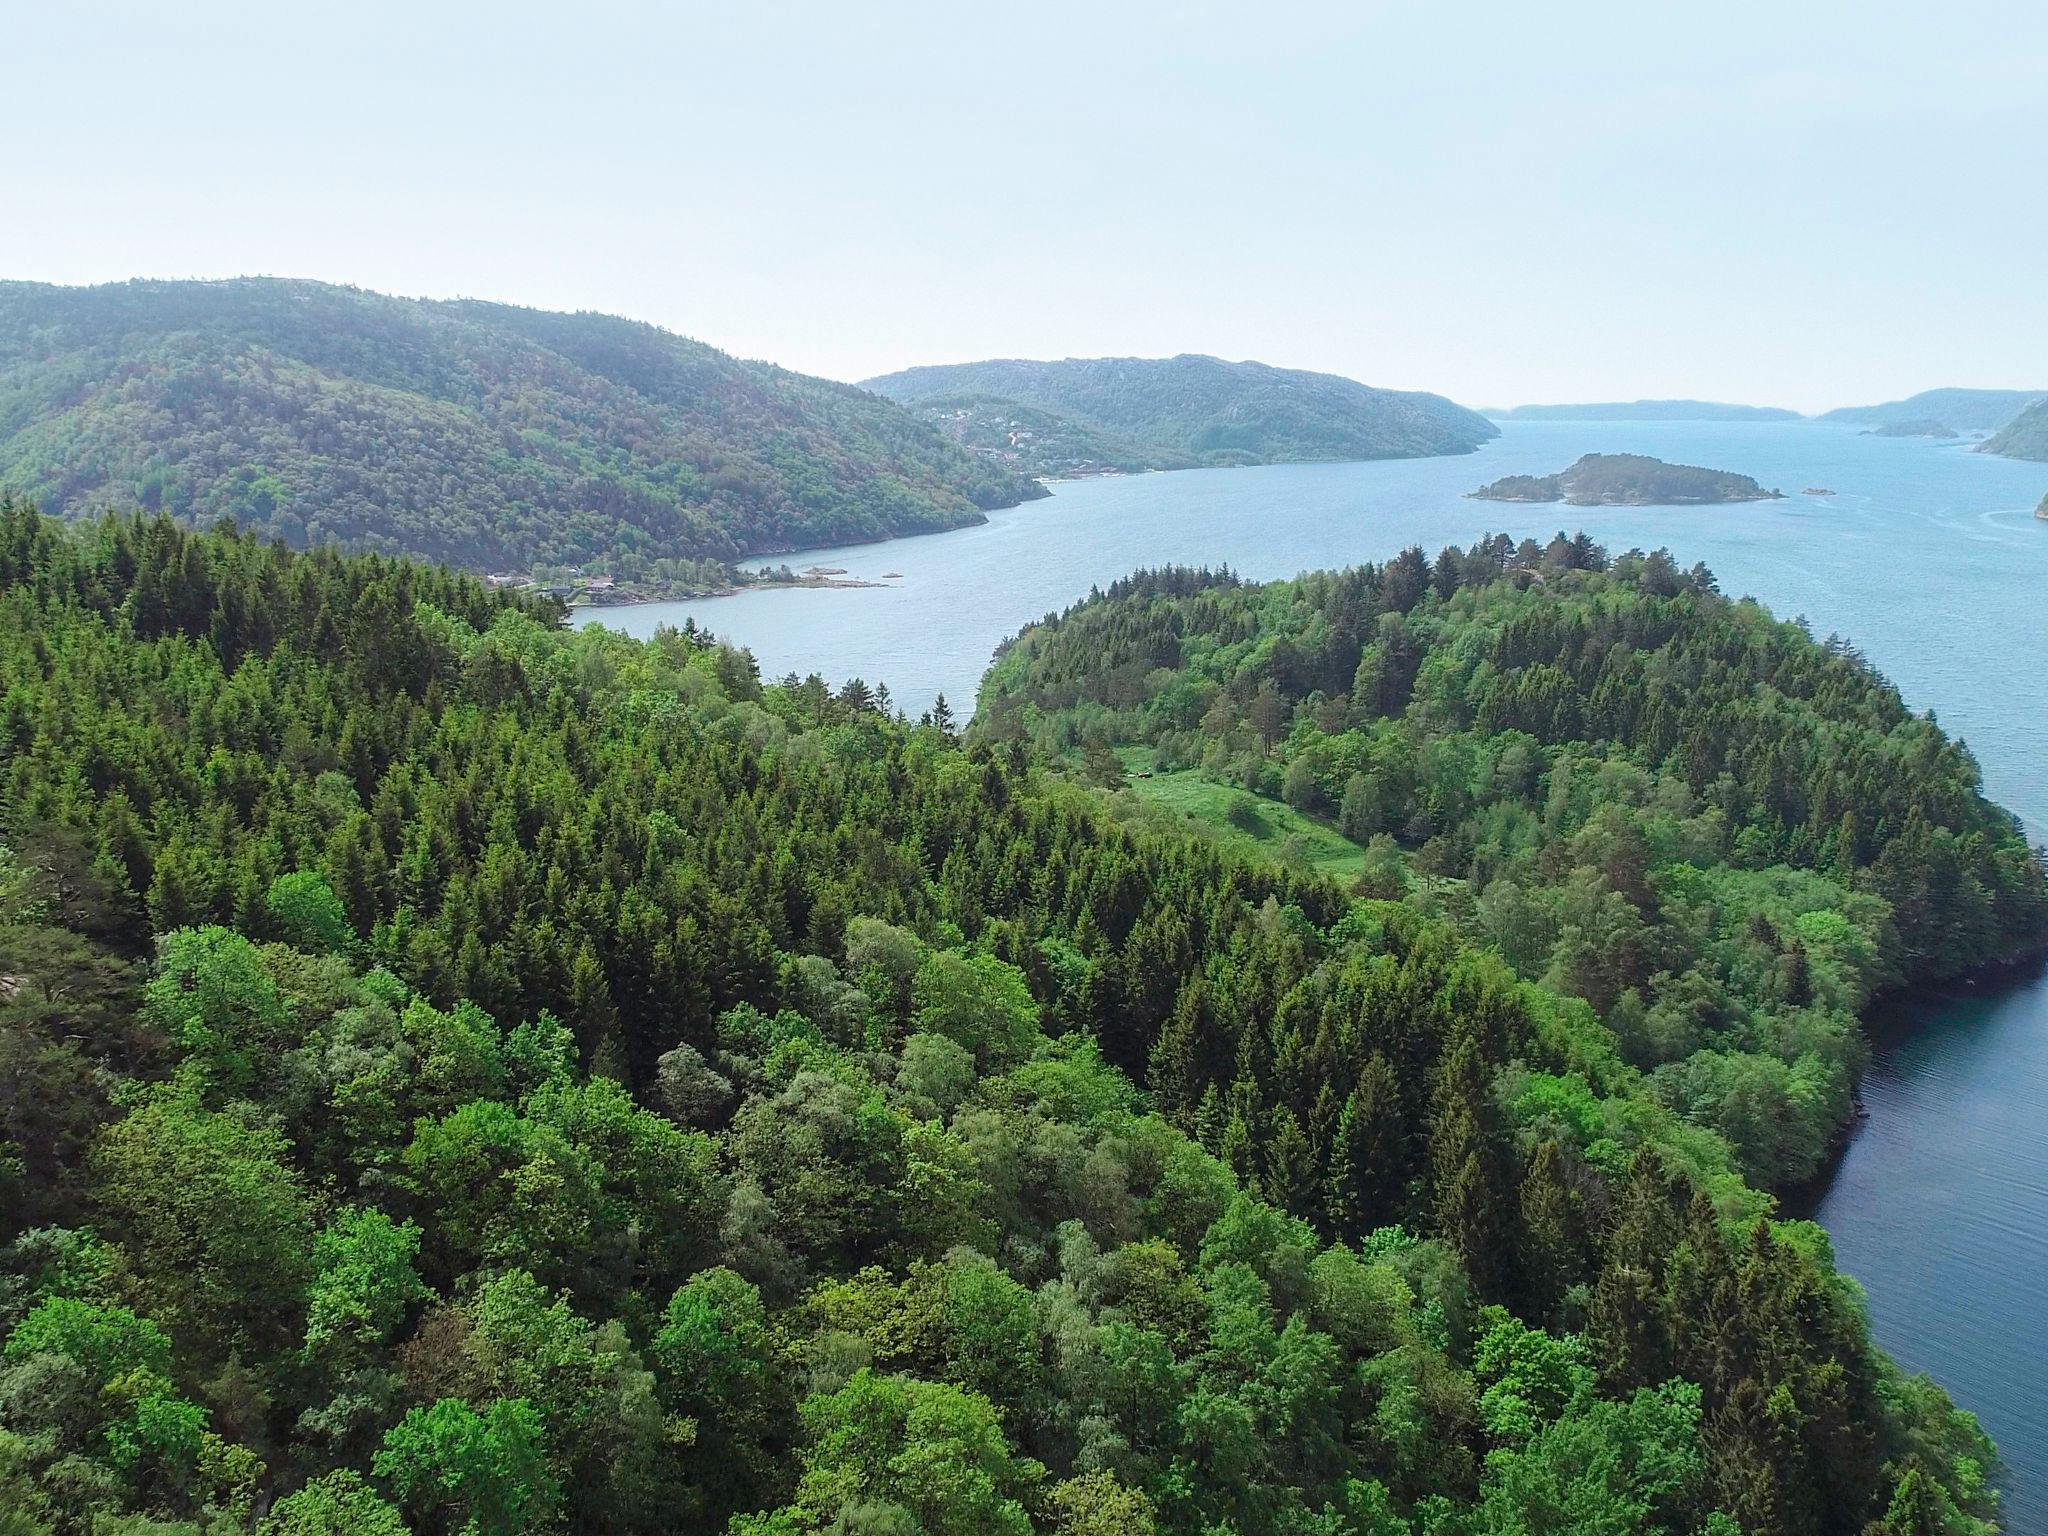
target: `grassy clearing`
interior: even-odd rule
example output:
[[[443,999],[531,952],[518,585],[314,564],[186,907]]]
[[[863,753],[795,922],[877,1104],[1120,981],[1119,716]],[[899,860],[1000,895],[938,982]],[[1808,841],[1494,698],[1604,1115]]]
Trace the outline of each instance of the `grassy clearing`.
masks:
[[[1365,850],[1330,827],[1283,803],[1206,779],[1193,770],[1153,774],[1151,747],[1124,747],[1116,751],[1128,774],[1127,787],[1148,803],[1206,826],[1226,842],[1256,848],[1270,857],[1305,863],[1320,873],[1348,883],[1362,877],[1367,867]]]

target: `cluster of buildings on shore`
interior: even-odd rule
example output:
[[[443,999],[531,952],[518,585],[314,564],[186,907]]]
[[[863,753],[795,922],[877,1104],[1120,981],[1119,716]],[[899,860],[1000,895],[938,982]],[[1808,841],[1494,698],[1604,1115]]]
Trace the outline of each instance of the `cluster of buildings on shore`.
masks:
[[[569,580],[544,583],[525,573],[493,573],[486,575],[485,580],[493,588],[536,592],[540,594],[567,600],[579,595],[591,596],[610,593],[618,584],[610,575],[587,575],[575,571]]]

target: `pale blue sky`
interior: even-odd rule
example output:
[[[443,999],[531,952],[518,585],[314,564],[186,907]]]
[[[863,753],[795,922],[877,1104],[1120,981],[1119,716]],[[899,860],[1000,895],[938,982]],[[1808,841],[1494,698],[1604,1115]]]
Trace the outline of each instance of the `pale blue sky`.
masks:
[[[66,281],[260,272],[319,277],[408,294],[477,296],[643,317],[734,351],[837,377],[975,357],[1214,352],[1442,391],[1473,404],[1685,394],[1817,408],[1943,385],[2048,386],[2048,7],[2026,3],[1404,4],[605,4],[64,4],[7,7],[8,124],[0,154],[0,275]]]

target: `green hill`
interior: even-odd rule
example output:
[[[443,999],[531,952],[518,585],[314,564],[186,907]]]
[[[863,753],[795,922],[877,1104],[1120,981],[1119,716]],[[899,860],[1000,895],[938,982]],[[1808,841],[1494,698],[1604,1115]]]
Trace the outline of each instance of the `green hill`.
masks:
[[[2029,407],[1982,445],[1981,451],[2019,459],[2048,461],[2048,400],[2043,400]]]
[[[1052,411],[989,395],[958,395],[919,400],[907,407],[970,450],[1021,474],[1061,478],[1110,473],[1132,473],[1193,467],[1201,462],[1196,456],[1164,447],[1143,444]]]
[[[1681,572],[1664,553],[1608,559],[1589,539],[1558,536],[1547,549],[1497,536],[1472,548],[1258,586],[1184,569],[1141,573],[1017,636],[984,679],[975,732],[1077,757],[1101,781],[1123,783],[1107,754],[1143,748],[1148,777],[1128,781],[1137,798],[1205,811],[1186,779],[1240,795],[1219,833],[1260,832],[1244,793],[1268,797],[1354,845],[1361,889],[1454,914],[1472,941],[1495,946],[1519,974],[1584,1000],[1608,1020],[1623,1054],[1671,1108],[1729,1137],[1752,1180],[1779,1187],[1812,1177],[1834,1144],[1865,1049],[1857,1016],[1873,996],[1901,983],[1944,979],[2048,941],[2048,890],[2020,823],[1978,793],[1975,762],[1855,656],[1718,593],[1704,567]],[[1303,846],[1301,868],[1342,868],[1334,852]]]
[[[1632,454],[1586,454],[1563,472],[1547,476],[1509,475],[1469,493],[1477,499],[1533,503],[1565,502],[1574,506],[1716,504],[1781,498],[1781,492],[1766,489],[1749,476],[1694,466],[1670,464],[1652,457]]]
[[[1341,377],[1192,355],[1164,359],[1115,358],[1053,361],[1002,360],[914,368],[866,381],[866,388],[911,405],[965,395],[989,396],[1046,411],[1160,452],[1212,465],[1379,459],[1466,453],[1499,433],[1482,417],[1437,395],[1376,389]]]
[[[957,527],[1041,491],[1010,471],[968,453],[921,421],[864,391],[736,358],[649,325],[601,315],[555,313],[480,302],[422,302],[311,282],[244,278],[226,282],[138,282],[89,288],[0,283],[0,488],[36,495],[47,511],[70,517],[135,503],[201,522],[224,516],[291,543],[416,553],[483,570],[595,563],[632,577],[659,562],[712,560]]]
[[[1868,406],[1837,408],[1817,417],[1819,421],[1874,426],[1904,421],[1935,421],[1958,432],[1992,432],[2002,427],[2030,405],[2048,395],[2048,391],[1942,388],[1920,393],[1903,400]]]
[[[1499,420],[1687,421],[1796,421],[1804,418],[1790,409],[1682,399],[1580,404],[1534,404],[1486,413]]]

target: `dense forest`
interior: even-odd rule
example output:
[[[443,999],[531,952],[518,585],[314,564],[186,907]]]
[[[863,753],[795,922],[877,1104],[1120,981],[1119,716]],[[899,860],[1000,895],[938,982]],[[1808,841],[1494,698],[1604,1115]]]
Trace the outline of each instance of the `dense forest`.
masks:
[[[1141,574],[1018,637],[985,680],[978,734],[1024,740],[1122,784],[1117,746],[1144,745],[1150,793],[1175,776],[1202,775],[1271,797],[1333,824],[1365,850],[1365,888],[1443,918],[1525,978],[1587,1003],[1608,1023],[1618,1054],[1662,1105],[1725,1138],[1753,1182],[1783,1187],[1814,1175],[1846,1116],[1865,1047],[1857,1016],[1874,995],[1903,982],[1945,978],[2041,945],[2048,928],[2041,869],[2016,820],[1981,797],[1976,762],[1928,718],[1916,717],[1853,650],[1719,595],[1704,568],[1682,571],[1663,553],[1609,560],[1588,538],[1559,535],[1547,548],[1494,536],[1469,549],[1253,587],[1224,574],[1171,570]],[[1177,1091],[1198,1118],[1210,1085],[1234,1093],[1228,1054]]]
[[[2007,424],[1983,445],[1983,451],[2020,459],[2048,461],[2048,400],[2041,400],[2030,406]]]
[[[88,288],[0,282],[0,488],[38,496],[45,510],[72,518],[139,506],[203,524],[225,517],[287,543],[418,554],[472,569],[526,572],[540,566],[593,567],[627,582],[701,584],[690,563],[957,527],[1043,491],[989,459],[968,453],[920,419],[864,391],[732,357],[654,327],[600,315],[554,313],[479,302],[427,303],[312,282],[247,279],[227,282],[137,282]]]
[[[1563,502],[1578,506],[1625,505],[1677,505],[1731,503],[1780,498],[1781,492],[1766,489],[1748,475],[1668,462],[1644,455],[1588,453],[1562,472],[1545,476],[1520,474],[1503,477],[1469,493],[1479,499],[1533,503]]]
[[[990,395],[965,394],[922,397],[908,407],[972,451],[988,456],[1021,473],[1057,478],[1110,473],[1135,473],[1196,467],[1203,461],[1191,452],[1137,441],[1055,412]]]
[[[1940,388],[1921,392],[1903,400],[1868,406],[1838,408],[1822,414],[1817,420],[1869,426],[1882,425],[1893,421],[1933,420],[1959,432],[1996,432],[2030,406],[2048,397],[2048,391],[1951,388]]]
[[[1428,899],[1386,900],[1119,819],[1018,742],[958,741],[946,716],[907,724],[877,684],[762,683],[749,657],[687,630],[636,643],[435,568],[186,530],[164,517],[61,525],[15,503],[0,524],[0,1526],[11,1536],[299,1536],[653,1532],[1305,1536],[1986,1532],[1990,1448],[1972,1420],[1880,1355],[1817,1227],[1773,1220],[1721,1137],[1666,1105],[1589,1002],[1524,978]],[[1774,799],[1807,790],[1789,751],[1801,728],[1839,731],[1844,864],[1909,844],[1947,900],[2004,867],[1999,825],[1966,794],[1966,760],[1865,673],[1660,568],[1573,577],[1583,609],[1532,607],[1505,581],[1416,586],[1408,559],[1311,590],[1377,589],[1375,637],[1493,614],[1517,647],[1559,654],[1488,704],[1528,744],[1486,783],[1544,781],[1572,843],[1625,878],[1621,904],[1679,899],[1668,862],[1592,851],[1645,837],[1760,840],[1752,866],[1693,865],[1698,924],[1727,882],[1772,883],[1806,827]],[[1681,752],[1667,771],[1539,746],[1608,619],[1637,637],[1581,707],[1619,711],[1703,754],[1754,744],[1759,772],[1738,782]],[[1833,924],[1795,888],[1756,907],[1782,926],[1774,965],[1831,1006],[1880,890],[1846,896]],[[1662,673],[1701,668],[1703,710],[1725,725],[1751,645],[1778,661],[1783,697],[1734,742],[1701,731]],[[1172,615],[1258,593],[1158,576],[1087,612]],[[1900,955],[2013,920],[2004,884],[1917,928],[1895,916]],[[1412,721],[1447,664],[1378,651]]]
[[[1384,459],[1468,453],[1499,433],[1485,418],[1437,395],[1376,389],[1338,376],[1183,354],[1169,359],[1110,358],[1048,362],[1012,360],[918,367],[866,381],[865,387],[909,405],[971,394],[1053,413],[1083,429],[1106,434],[1153,452],[1190,458],[1207,465]]]

